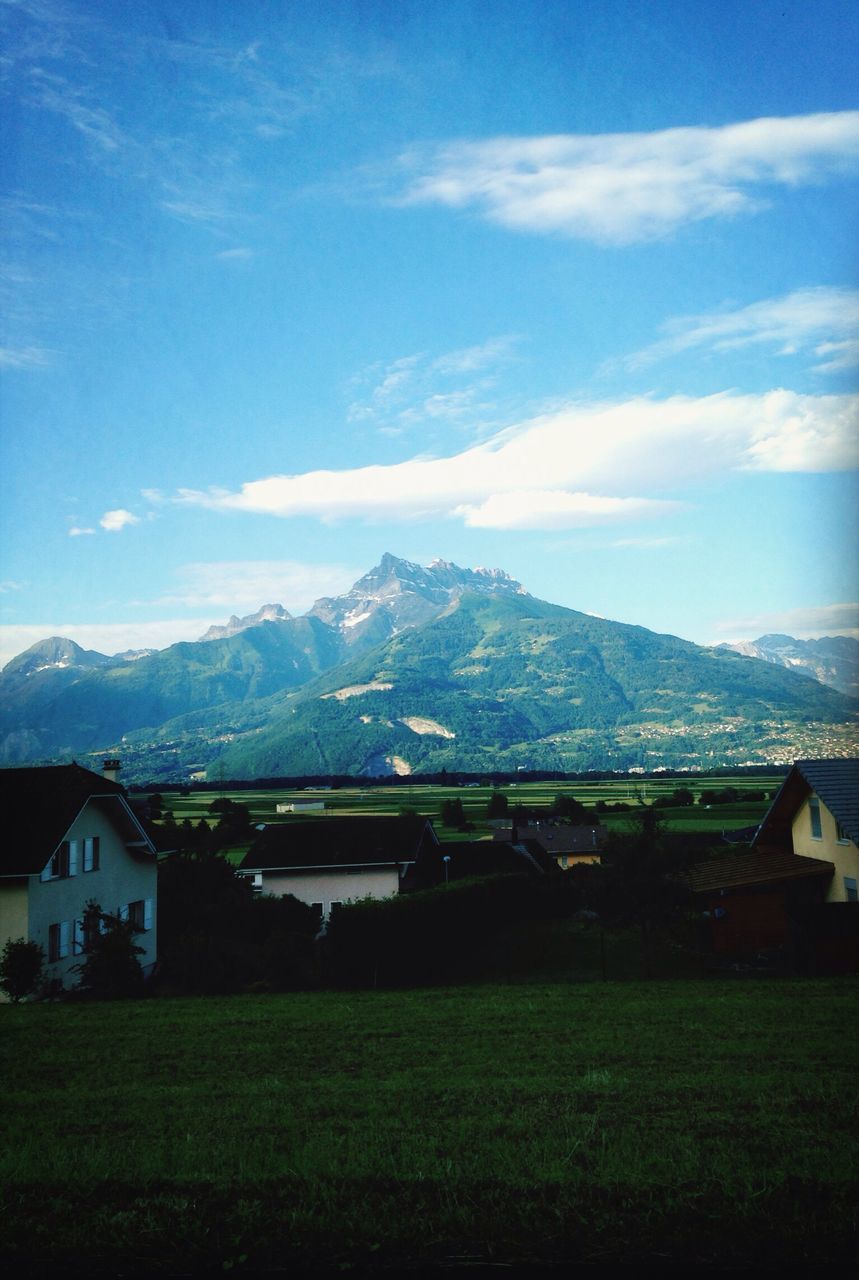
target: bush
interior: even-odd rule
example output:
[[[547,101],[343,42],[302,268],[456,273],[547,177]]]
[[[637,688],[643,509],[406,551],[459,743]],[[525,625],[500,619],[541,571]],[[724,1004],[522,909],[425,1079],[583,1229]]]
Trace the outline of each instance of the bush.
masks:
[[[99,999],[115,999],[128,998],[141,995],[143,988],[143,974],[138,958],[145,950],[134,942],[138,930],[134,922],[103,912],[98,903],[90,902],[86,905],[84,916],[84,960],[72,969],[79,972],[78,989],[82,994]]]
[[[15,1003],[32,994],[38,989],[43,976],[44,954],[42,947],[37,943],[20,938],[16,940],[9,939],[4,946],[0,963],[0,987],[9,997]]]

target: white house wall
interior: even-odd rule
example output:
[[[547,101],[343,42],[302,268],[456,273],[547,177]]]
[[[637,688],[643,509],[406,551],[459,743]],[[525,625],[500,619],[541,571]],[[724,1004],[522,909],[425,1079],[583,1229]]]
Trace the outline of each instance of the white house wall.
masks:
[[[263,871],[262,892],[279,896],[290,894],[307,904],[322,903],[324,915],[328,915],[332,902],[343,903],[368,896],[379,899],[397,894],[399,887],[399,875],[397,867],[371,868],[361,868],[325,871],[318,870],[289,872],[279,871]]]
[[[114,914],[134,901],[151,899],[152,903],[152,928],[136,935],[135,941],[144,951],[138,958],[145,974],[154,966],[157,952],[157,869],[155,856],[142,852],[139,857],[130,852],[105,812],[90,799],[64,838],[79,841],[77,875],[42,882],[38,875],[30,877],[28,937],[42,946],[45,956],[49,955],[49,925],[82,918],[88,901],[95,900],[106,914]],[[72,955],[74,948],[70,943],[70,955],[45,966],[48,977],[62,980],[65,985],[74,985],[78,976],[69,972],[81,961],[81,954]],[[98,870],[83,872],[83,838],[98,836],[100,843]],[[115,802],[108,802],[108,812]]]

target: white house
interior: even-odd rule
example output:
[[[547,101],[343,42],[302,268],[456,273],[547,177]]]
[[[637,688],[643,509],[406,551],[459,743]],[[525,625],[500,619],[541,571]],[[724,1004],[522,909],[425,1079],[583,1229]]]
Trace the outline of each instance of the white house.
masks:
[[[404,878],[425,845],[437,843],[431,824],[421,817],[376,817],[322,818],[290,821],[264,827],[239,867],[241,873],[252,878],[256,890],[278,896],[290,894],[318,909],[320,918],[327,918],[333,906],[363,897],[384,898],[399,893]]]
[[[0,845],[0,945],[21,938],[39,943],[45,953],[47,979],[73,986],[77,976],[72,971],[83,953],[85,908],[88,902],[97,902],[103,912],[132,920],[137,928],[137,942],[144,950],[139,959],[145,975],[152,971],[157,955],[157,857],[154,843],[127,802],[124,790],[117,782],[74,764],[60,767],[0,769],[0,801],[5,820]]]

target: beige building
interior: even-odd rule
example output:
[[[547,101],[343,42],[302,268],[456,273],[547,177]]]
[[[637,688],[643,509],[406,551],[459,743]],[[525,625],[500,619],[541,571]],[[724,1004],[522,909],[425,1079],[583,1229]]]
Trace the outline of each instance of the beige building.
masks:
[[[793,767],[774,800],[755,837],[753,847],[761,851],[782,851],[831,864],[833,871],[826,893],[826,902],[859,902],[859,759],[827,760],[798,761]]]
[[[84,952],[84,919],[87,903],[97,903],[103,912],[132,920],[137,928],[136,942],[143,950],[139,959],[145,975],[152,971],[157,955],[157,862],[155,846],[128,803],[119,783],[74,764],[65,766],[0,770],[0,795],[6,820],[0,850],[0,949],[9,940],[22,939],[38,943],[44,949],[46,978],[69,987],[77,981],[75,970]]]

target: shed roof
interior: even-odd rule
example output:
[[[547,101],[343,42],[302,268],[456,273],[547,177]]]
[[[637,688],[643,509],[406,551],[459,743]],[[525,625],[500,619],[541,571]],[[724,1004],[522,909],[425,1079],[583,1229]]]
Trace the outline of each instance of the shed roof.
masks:
[[[415,860],[425,841],[435,842],[435,836],[429,821],[416,816],[374,818],[357,816],[353,817],[308,819],[267,825],[256,839],[240,865],[241,871],[285,870],[311,867],[316,868],[364,865],[392,865]]]
[[[108,806],[126,840],[142,840],[148,852],[153,852],[152,842],[126,802],[124,787],[74,763],[70,765],[0,769],[0,802],[6,821],[6,834],[0,845],[0,875],[10,876],[29,875],[39,873],[62,841],[85,804],[91,801]]]
[[[830,862],[784,852],[754,850],[741,854],[730,854],[693,865],[686,870],[683,877],[693,892],[710,892],[724,889],[748,887],[800,878],[823,876],[830,877],[834,872],[834,865]]]

